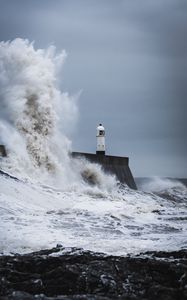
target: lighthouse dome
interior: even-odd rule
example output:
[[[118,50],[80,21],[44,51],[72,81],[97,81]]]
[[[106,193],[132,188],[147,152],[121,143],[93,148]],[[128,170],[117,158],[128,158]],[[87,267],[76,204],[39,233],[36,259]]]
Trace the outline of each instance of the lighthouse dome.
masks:
[[[97,136],[104,136],[105,134],[105,129],[103,125],[102,124],[99,124],[98,128],[97,126]]]
[[[104,126],[102,124],[99,124],[98,128],[97,126],[97,130],[105,130]]]

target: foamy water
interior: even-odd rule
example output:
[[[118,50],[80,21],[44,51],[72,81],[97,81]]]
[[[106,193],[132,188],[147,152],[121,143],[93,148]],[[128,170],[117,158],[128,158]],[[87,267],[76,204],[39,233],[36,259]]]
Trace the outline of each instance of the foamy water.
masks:
[[[76,186],[63,190],[30,182],[21,182],[1,176],[0,181],[0,225],[1,253],[17,252],[22,253],[51,247],[59,243],[65,246],[83,247],[85,249],[119,255],[124,255],[128,253],[137,253],[148,250],[169,250],[180,249],[187,246],[186,231],[187,224],[186,201],[180,202],[175,202],[163,199],[153,194],[131,190],[127,188],[115,189],[111,192],[103,191],[97,187],[81,186],[83,187]],[[183,187],[183,192],[186,192],[185,187]]]
[[[6,145],[8,152],[8,157],[0,160],[0,168],[6,172],[18,177],[19,181],[0,175],[0,253],[7,253],[15,252],[23,253],[51,247],[59,243],[67,247],[71,246],[118,255],[124,255],[149,250],[172,250],[187,247],[186,231],[187,223],[186,202],[187,204],[186,189],[185,185],[162,181],[152,181],[152,185],[147,186],[147,191],[134,191],[124,186],[120,186],[114,177],[103,173],[100,166],[83,160],[73,159],[68,155],[71,150],[71,142],[68,138],[68,130],[77,118],[77,106],[75,97],[71,97],[66,93],[62,93],[58,87],[58,74],[65,58],[65,51],[56,55],[54,46],[45,50],[41,49],[36,50],[28,41],[17,39],[12,42],[0,43],[0,102],[1,106],[0,117],[1,143]],[[93,174],[95,185],[90,187],[81,174]]]

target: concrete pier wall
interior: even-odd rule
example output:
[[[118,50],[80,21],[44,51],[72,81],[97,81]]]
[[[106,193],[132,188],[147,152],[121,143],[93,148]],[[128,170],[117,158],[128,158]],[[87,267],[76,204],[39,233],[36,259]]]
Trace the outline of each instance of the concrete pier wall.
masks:
[[[103,154],[94,154],[77,152],[73,152],[71,153],[72,157],[81,157],[85,158],[91,162],[100,164],[105,172],[112,174],[114,174],[121,183],[126,183],[129,187],[133,189],[137,189],[133,176],[129,167],[129,158],[125,157],[111,156]],[[7,155],[6,149],[4,145],[0,145],[0,157],[6,157]]]
[[[128,157],[108,156],[110,155],[95,154],[76,152],[72,152],[72,156],[75,157],[81,157],[85,158],[91,162],[100,164],[105,172],[116,175],[117,179],[122,183],[126,183],[129,187],[133,189],[137,189],[133,176],[129,167],[129,159]]]

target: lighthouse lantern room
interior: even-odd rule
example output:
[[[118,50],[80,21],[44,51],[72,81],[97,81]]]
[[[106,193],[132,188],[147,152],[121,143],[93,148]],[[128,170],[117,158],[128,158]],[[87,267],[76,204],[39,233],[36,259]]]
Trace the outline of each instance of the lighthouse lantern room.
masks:
[[[96,154],[100,154],[105,155],[105,129],[102,124],[98,124],[100,125],[97,128],[97,136],[96,134],[97,142],[97,147]]]

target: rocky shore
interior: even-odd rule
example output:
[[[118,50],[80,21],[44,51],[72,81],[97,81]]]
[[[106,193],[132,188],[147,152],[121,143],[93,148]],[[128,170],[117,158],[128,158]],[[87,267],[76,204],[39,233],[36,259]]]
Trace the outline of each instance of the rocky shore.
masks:
[[[79,299],[97,300],[116,299],[132,300],[139,299],[144,300],[148,299],[155,300],[183,300],[187,299],[187,250],[183,250],[176,252],[152,252],[141,254],[136,256],[118,257],[95,253],[74,248],[65,248],[58,246],[55,248],[23,255],[0,256],[0,299],[5,300],[13,300],[56,299],[60,300]]]

